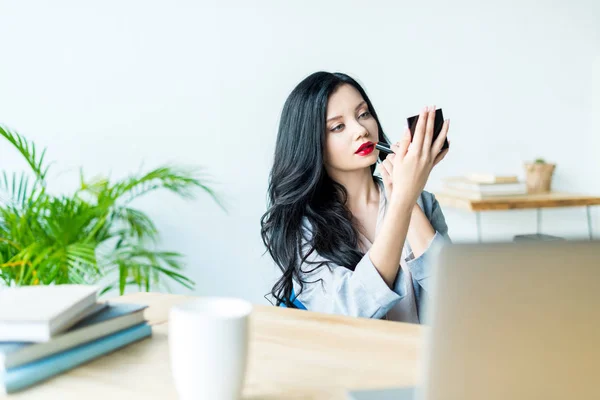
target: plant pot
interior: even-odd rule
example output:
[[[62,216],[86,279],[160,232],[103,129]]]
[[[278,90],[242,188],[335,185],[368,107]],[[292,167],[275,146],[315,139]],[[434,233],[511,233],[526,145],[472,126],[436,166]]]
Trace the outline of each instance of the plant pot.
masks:
[[[551,191],[551,183],[556,164],[540,163],[525,163],[526,178],[526,182],[528,193],[546,193]]]

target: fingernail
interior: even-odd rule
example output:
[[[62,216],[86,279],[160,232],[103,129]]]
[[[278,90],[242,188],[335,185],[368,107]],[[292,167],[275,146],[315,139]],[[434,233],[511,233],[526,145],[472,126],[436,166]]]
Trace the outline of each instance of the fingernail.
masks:
[[[436,106],[434,104],[431,109],[431,111],[435,111],[436,110]]]

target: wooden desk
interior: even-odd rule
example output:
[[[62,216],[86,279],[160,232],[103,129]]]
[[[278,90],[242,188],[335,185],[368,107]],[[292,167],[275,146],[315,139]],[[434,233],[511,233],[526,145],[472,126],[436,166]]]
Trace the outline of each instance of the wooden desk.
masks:
[[[243,398],[258,400],[291,399],[346,399],[345,388],[376,388],[414,385],[417,381],[417,360],[420,356],[424,330],[422,326],[387,321],[351,318],[266,306],[256,306],[251,318],[251,332],[248,368]],[[38,385],[5,398],[12,399],[99,399],[104,400],[177,399],[170,371],[167,334],[168,330],[167,316],[170,306],[190,299],[190,297],[154,293],[140,293],[109,300],[150,305],[145,314],[153,328],[153,337],[131,345]]]
[[[583,195],[555,192],[540,194],[532,194],[516,196],[508,196],[480,199],[466,195],[449,194],[442,191],[434,194],[442,206],[475,212],[478,236],[478,240],[482,242],[481,215],[481,211],[491,211],[525,209],[537,209],[537,233],[541,233],[541,208],[572,207],[586,207],[589,240],[593,239],[591,215],[590,206],[600,205],[600,196],[595,196]]]

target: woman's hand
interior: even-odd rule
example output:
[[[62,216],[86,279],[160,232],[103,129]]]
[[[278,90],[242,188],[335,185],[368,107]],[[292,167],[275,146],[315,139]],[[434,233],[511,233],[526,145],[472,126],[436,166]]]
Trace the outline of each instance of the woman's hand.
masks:
[[[445,141],[449,127],[449,120],[444,121],[442,130],[433,143],[433,133],[435,117],[435,106],[424,108],[419,117],[412,142],[410,132],[407,128],[402,139],[391,147],[395,154],[389,154],[382,164],[383,168],[381,172],[387,196],[392,203],[401,203],[406,206],[415,204],[425,186],[431,171],[446,155],[449,149],[441,150]]]

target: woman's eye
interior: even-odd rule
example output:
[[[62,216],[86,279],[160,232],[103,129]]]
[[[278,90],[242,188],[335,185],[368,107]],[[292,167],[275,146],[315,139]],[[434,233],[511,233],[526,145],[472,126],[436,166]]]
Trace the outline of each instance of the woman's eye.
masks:
[[[343,128],[343,124],[341,124],[336,126],[332,128],[331,127],[331,131],[335,131],[333,132],[341,130]]]
[[[358,118],[366,118],[370,116],[370,112],[366,111],[358,116],[360,117]]]

